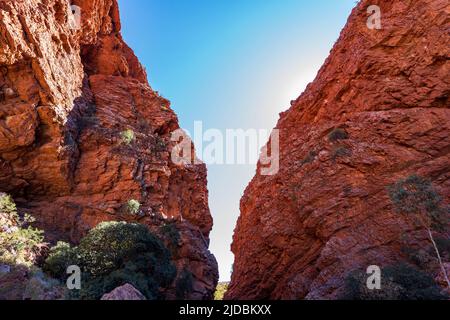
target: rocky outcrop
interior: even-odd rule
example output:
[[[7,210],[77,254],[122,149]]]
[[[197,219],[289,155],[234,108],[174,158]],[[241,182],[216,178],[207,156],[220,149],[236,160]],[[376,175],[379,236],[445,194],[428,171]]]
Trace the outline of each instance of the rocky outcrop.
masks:
[[[102,300],[106,300],[127,301],[135,301],[146,300],[145,296],[130,284],[126,284],[122,286],[115,289],[111,292],[107,294],[106,294],[100,299]]]
[[[261,176],[259,171],[246,190],[241,202],[241,214],[235,232],[232,249],[236,257],[231,285],[226,297],[231,299],[338,299],[346,278],[353,270],[364,270],[371,265],[383,266],[406,259],[403,248],[419,249],[429,245],[425,231],[394,211],[386,187],[402,178],[415,174],[429,179],[448,205],[450,192],[450,130],[449,89],[450,81],[449,46],[449,19],[450,7],[447,1],[437,0],[415,1],[362,0],[354,9],[337,43],[315,80],[281,117],[277,126],[280,131],[280,172],[272,176]],[[379,5],[382,14],[380,30],[367,28],[367,8],[371,5]]]
[[[176,263],[180,270],[187,269],[193,274],[195,292],[188,298],[197,299],[211,298],[218,278],[216,261],[208,250],[212,220],[209,210],[206,183],[206,167],[202,165],[174,165],[169,158],[174,143],[170,141],[171,132],[179,128],[177,117],[170,108],[170,102],[151,89],[146,79],[146,72],[121,36],[118,6],[116,0],[32,0],[17,1],[6,0],[0,2],[0,190],[12,194],[20,210],[32,214],[46,233],[48,240],[65,240],[76,242],[101,221],[122,220],[146,224],[156,231],[170,221],[176,225],[181,237],[179,254]],[[131,199],[140,203],[139,211],[130,211],[127,205]],[[80,25],[68,8],[70,3],[76,13],[81,12]],[[122,138],[126,132],[131,139]]]

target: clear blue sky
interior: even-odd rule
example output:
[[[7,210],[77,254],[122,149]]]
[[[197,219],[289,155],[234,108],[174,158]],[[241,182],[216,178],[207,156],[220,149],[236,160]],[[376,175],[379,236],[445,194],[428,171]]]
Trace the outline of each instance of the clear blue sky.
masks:
[[[288,108],[290,101],[296,99],[313,79],[331,49],[355,4],[355,0],[176,0],[119,0],[124,38],[147,69],[150,85],[171,101],[182,127],[192,132],[194,121],[201,120],[205,128],[230,129],[273,129],[278,119],[278,114]],[[248,165],[211,165],[208,169],[208,185],[210,192],[210,206],[215,222],[211,238],[211,249],[218,261],[221,281],[229,281],[233,257],[230,248],[232,235],[239,212],[239,202],[245,188],[255,172],[255,167]]]

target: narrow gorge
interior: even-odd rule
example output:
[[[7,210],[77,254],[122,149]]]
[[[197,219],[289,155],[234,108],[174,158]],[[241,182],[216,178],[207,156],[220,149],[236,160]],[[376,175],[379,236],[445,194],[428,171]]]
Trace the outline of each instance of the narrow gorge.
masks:
[[[171,135],[181,127],[170,102],[149,85],[145,68],[122,37],[118,0],[0,0],[0,300],[56,300],[60,299],[111,300],[212,300],[219,281],[218,263],[210,250],[210,235],[213,225],[208,196],[207,165],[199,161],[173,163],[172,154],[178,143]],[[357,3],[325,63],[314,80],[280,117],[275,129],[279,132],[279,150],[269,141],[266,150],[279,155],[279,171],[263,175],[261,162],[241,199],[240,212],[231,248],[235,258],[229,289],[222,283],[217,293],[226,300],[448,299],[446,274],[450,274],[450,63],[450,5],[448,0],[362,0]],[[71,295],[66,270],[80,265],[84,283],[81,295]],[[383,291],[372,293],[365,290],[367,270],[383,270]],[[372,21],[373,6],[381,11],[379,26]],[[401,287],[420,280],[421,289]],[[228,201],[225,188],[221,188],[222,206]],[[405,283],[396,279],[404,275]],[[210,84],[221,90],[220,84]]]

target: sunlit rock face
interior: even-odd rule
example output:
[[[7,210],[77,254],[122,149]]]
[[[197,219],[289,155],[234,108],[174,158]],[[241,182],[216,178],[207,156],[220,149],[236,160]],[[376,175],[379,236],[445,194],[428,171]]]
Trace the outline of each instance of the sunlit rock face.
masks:
[[[447,205],[450,197],[450,127],[449,92],[450,77],[449,50],[450,36],[448,32],[450,7],[448,1],[438,0],[416,1],[362,0],[355,8],[331,53],[315,80],[281,117],[277,126],[280,131],[280,172],[272,176],[255,175],[241,200],[241,214],[235,231],[232,249],[236,257],[230,289],[227,294],[228,299],[339,299],[346,277],[354,270],[364,270],[371,265],[383,266],[407,259],[403,248],[419,249],[430,245],[425,231],[394,211],[386,187],[403,178],[416,174],[430,180]],[[370,14],[366,11],[370,5],[378,5],[381,10],[381,29],[370,29],[367,24]]]
[[[119,9],[116,0],[75,0],[70,2],[65,0],[1,0],[0,5],[0,191],[12,194],[20,209],[35,216],[49,240],[65,240],[76,242],[101,221],[122,220],[146,224],[157,233],[169,221],[173,221],[180,234],[177,252],[173,259],[179,270],[186,270],[192,273],[194,291],[187,299],[211,299],[218,278],[217,263],[208,249],[210,232],[213,224],[209,209],[205,165],[180,166],[173,164],[170,157],[174,144],[170,141],[171,133],[179,128],[177,117],[170,108],[170,103],[150,88],[145,71],[131,49],[124,42],[120,33]],[[139,212],[131,215],[127,204],[131,199],[140,202]],[[123,133],[133,131],[133,140],[129,143],[124,142]],[[168,298],[176,297],[174,292],[166,292]]]

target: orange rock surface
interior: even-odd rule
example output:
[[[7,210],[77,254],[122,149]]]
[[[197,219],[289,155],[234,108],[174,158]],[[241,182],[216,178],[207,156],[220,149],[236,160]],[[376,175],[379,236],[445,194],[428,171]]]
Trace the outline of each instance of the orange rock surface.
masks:
[[[218,278],[217,263],[208,249],[210,232],[213,223],[209,209],[205,165],[178,166],[169,161],[173,144],[170,140],[171,132],[179,128],[177,117],[170,108],[170,103],[153,91],[147,82],[146,73],[131,49],[124,42],[120,33],[119,9],[116,0],[75,0],[70,2],[81,9],[81,28],[75,28],[70,24],[71,14],[66,0],[0,0],[0,191],[12,194],[20,209],[35,216],[50,240],[65,240],[76,242],[101,221],[120,220],[144,223],[157,232],[167,221],[174,221],[181,235],[176,263],[179,270],[186,269],[193,273],[194,290],[189,299],[207,299],[212,297]],[[126,204],[131,200],[138,200],[141,206],[138,214],[130,214]],[[135,138],[130,144],[124,143],[121,134],[127,130],[133,130]]]
[[[429,245],[425,232],[394,211],[386,187],[402,178],[415,174],[429,179],[448,205],[450,201],[450,111],[449,107],[450,71],[449,28],[450,4],[444,0],[409,1],[363,0],[356,6],[330,55],[314,81],[281,117],[277,126],[280,131],[280,172],[272,176],[256,175],[246,190],[241,202],[241,214],[235,232],[232,250],[236,257],[231,285],[227,295],[228,299],[334,299],[339,297],[347,275],[354,270],[364,270],[371,265],[382,266],[406,259],[402,247],[419,248]],[[377,4],[381,9],[382,29],[369,29],[367,7]]]
[[[111,292],[104,295],[101,299],[102,300],[116,300],[133,301],[146,300],[145,296],[130,284],[126,284],[122,286],[115,289]]]

